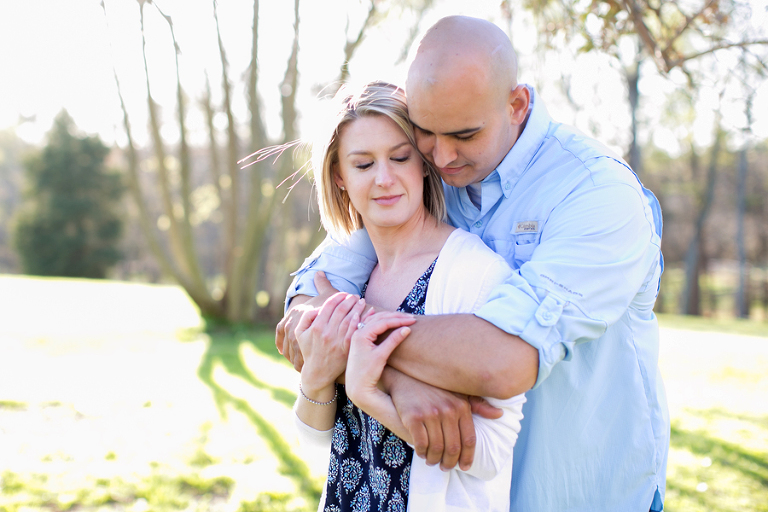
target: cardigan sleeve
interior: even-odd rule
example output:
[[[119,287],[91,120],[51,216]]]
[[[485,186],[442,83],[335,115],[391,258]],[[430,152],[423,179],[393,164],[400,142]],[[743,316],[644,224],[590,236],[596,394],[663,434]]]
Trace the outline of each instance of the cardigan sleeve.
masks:
[[[486,302],[493,288],[507,279],[514,272],[502,257],[493,252],[476,236],[457,229],[451,236],[442,250],[429,284],[425,312],[430,314],[474,313]],[[502,418],[491,420],[473,414],[477,439],[474,462],[469,470],[464,473],[489,481],[500,473],[511,461],[514,446],[521,428],[520,423],[523,417],[522,408],[527,398],[523,394],[504,400],[485,398],[489,403],[503,411]],[[457,468],[451,471],[461,471]]]
[[[298,440],[304,456],[312,458],[317,457],[323,457],[328,460],[333,434],[333,428],[326,431],[317,430],[304,423],[298,416],[294,408],[293,414],[295,427]],[[326,463],[325,468],[327,472],[327,464]]]

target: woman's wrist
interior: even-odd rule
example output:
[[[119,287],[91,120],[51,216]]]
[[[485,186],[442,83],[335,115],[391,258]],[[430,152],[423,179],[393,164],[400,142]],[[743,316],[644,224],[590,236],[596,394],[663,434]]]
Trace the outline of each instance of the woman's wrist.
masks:
[[[334,382],[317,384],[302,378],[300,382],[300,394],[311,403],[326,403],[333,400],[336,395],[336,386]]]

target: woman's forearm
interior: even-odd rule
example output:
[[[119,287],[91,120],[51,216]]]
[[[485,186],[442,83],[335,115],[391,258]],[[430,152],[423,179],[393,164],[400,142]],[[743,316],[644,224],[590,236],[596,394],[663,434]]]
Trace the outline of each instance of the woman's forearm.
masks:
[[[389,395],[378,389],[362,396],[349,396],[353,403],[367,414],[375,419],[380,423],[406,442],[412,445],[413,440],[411,435],[401,420],[393,403]]]

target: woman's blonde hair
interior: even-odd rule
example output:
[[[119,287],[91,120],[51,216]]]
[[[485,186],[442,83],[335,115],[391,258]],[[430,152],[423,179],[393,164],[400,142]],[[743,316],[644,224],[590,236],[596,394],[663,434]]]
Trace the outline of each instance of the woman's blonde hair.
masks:
[[[321,221],[327,232],[337,235],[347,236],[354,231],[363,227],[362,218],[352,204],[347,193],[341,190],[334,178],[334,174],[338,172],[340,135],[346,125],[359,118],[370,116],[383,116],[389,118],[401,128],[411,144],[416,148],[414,129],[409,119],[405,94],[400,87],[381,81],[367,83],[357,91],[346,85],[341,88],[333,99],[339,106],[337,114],[328,136],[313,145],[312,158]],[[446,216],[446,209],[441,179],[435,169],[418,153],[424,164],[425,173],[423,195],[423,201],[428,213],[438,221],[444,220]]]

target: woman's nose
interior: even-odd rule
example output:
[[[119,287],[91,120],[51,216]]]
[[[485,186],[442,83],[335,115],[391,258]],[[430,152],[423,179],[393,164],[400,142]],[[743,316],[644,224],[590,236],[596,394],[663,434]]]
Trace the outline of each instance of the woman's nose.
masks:
[[[390,186],[394,181],[394,171],[390,163],[387,162],[379,166],[377,170],[375,184],[382,187]]]

